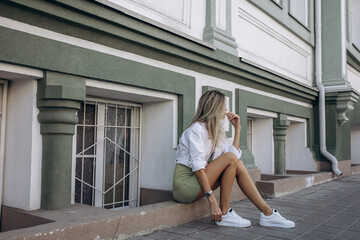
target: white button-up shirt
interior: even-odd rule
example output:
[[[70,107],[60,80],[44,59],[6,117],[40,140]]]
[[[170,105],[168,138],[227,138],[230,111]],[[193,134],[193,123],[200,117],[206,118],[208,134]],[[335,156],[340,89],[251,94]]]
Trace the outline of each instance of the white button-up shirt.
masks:
[[[201,169],[205,169],[206,165],[208,164],[207,160],[210,158],[212,146],[212,143],[205,125],[204,123],[195,122],[188,128],[184,131],[179,141],[177,152],[176,163],[182,164],[191,168],[193,172],[195,172]],[[223,140],[219,142],[215,148],[212,160],[216,159],[221,155],[227,152],[233,152],[239,160],[241,156],[241,150],[237,150],[225,137]]]

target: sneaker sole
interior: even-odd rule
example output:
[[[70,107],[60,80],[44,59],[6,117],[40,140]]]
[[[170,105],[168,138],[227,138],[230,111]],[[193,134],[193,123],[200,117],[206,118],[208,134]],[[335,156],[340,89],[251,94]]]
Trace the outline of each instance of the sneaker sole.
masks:
[[[259,222],[260,226],[269,227],[275,227],[288,229],[296,227],[294,226],[296,225],[292,226],[285,226],[281,224],[268,224],[260,223]]]
[[[234,227],[238,227],[243,228],[250,227],[251,225],[251,223],[243,225],[228,223],[216,222],[216,225],[221,226]]]

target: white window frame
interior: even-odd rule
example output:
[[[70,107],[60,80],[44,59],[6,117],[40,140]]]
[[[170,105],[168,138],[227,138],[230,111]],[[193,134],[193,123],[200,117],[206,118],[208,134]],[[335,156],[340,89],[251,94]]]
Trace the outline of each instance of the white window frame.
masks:
[[[359,24],[354,24],[358,21],[360,21],[360,15],[359,17],[360,11],[360,2],[357,0],[352,0],[350,6],[350,12],[351,18],[350,16],[351,26],[351,42],[359,52],[360,50],[360,33]],[[358,4],[355,6],[358,8],[355,8],[354,4]]]
[[[273,2],[277,5],[282,8],[283,4],[282,0],[270,0]]]
[[[1,212],[2,198],[3,190],[4,162],[5,144],[5,140],[6,120],[6,116],[7,96],[8,82],[4,80],[0,80],[0,85],[2,85],[2,93],[0,96],[2,96],[1,102],[0,115],[0,221],[1,219]]]
[[[90,97],[86,99],[86,102],[97,105],[97,112],[95,113],[97,138],[95,139],[95,145],[97,145],[96,154],[89,156],[88,157],[96,157],[96,165],[94,170],[94,187],[88,184],[84,184],[92,188],[95,195],[93,198],[92,205],[96,207],[103,207],[110,204],[104,204],[104,194],[113,188],[111,188],[105,191],[104,176],[105,171],[104,166],[104,149],[103,138],[105,130],[105,109],[107,104],[123,105],[126,107],[133,107],[133,114],[137,114],[134,112],[138,110],[139,117],[138,121],[139,125],[139,134],[137,139],[135,139],[135,134],[131,134],[130,145],[130,154],[131,158],[138,161],[138,165],[135,169],[135,165],[134,161],[130,161],[130,172],[126,175],[129,175],[129,206],[118,207],[115,209],[122,208],[135,207],[140,206],[140,186],[141,144],[142,111],[142,106],[139,104],[121,101],[113,101]],[[133,116],[131,119],[131,131],[133,131],[135,120]],[[78,158],[77,154],[73,159],[73,167],[76,168],[76,159]],[[85,183],[80,179],[74,177],[75,181],[79,181]],[[117,185],[121,181],[117,181],[113,186]],[[124,200],[125,193],[123,189],[123,202]],[[133,156],[134,152],[137,156]],[[81,195],[81,203],[82,201],[82,193]],[[73,148],[76,152],[76,147]],[[86,158],[86,155],[81,156]],[[114,201],[112,204],[116,204]],[[77,137],[76,133],[75,140]]]
[[[297,16],[296,12],[296,8],[301,0],[289,0],[289,14],[294,18],[300,23],[306,27],[308,27],[309,23],[309,7],[308,0],[302,0],[305,4],[305,22],[298,16]]]

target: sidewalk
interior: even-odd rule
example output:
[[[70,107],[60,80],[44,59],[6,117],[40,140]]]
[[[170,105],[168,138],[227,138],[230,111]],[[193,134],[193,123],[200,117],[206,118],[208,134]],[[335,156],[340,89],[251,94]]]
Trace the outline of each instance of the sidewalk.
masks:
[[[177,239],[181,240],[192,239],[255,239],[264,240],[287,239],[310,240],[317,240],[321,239],[328,240],[332,239],[343,240],[360,240],[360,174],[350,176],[331,182],[305,189],[295,193],[273,199],[267,200],[267,203],[273,208],[275,208],[285,217],[296,222],[296,227],[293,229],[288,229],[266,228],[259,225],[259,212],[249,200],[244,200],[233,203],[231,207],[241,216],[251,220],[252,226],[248,228],[242,228],[220,227],[213,224],[208,217],[178,226],[164,229],[145,236],[133,237],[134,240],[169,239]]]

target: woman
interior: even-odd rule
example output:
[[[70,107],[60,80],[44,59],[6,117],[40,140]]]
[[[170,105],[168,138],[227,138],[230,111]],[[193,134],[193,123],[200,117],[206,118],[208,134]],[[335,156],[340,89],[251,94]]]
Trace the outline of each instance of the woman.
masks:
[[[295,223],[284,218],[275,210],[272,210],[262,198],[249,175],[246,168],[240,160],[241,152],[239,148],[240,132],[241,128],[239,116],[230,112],[226,113],[225,100],[225,96],[220,91],[212,90],[203,94],[200,98],[197,111],[190,125],[183,133],[180,139],[177,151],[176,165],[173,182],[173,195],[175,200],[182,203],[190,203],[198,200],[206,196],[209,202],[211,211],[211,219],[218,225],[224,226],[247,227],[251,225],[250,221],[239,216],[229,206],[232,187],[235,178],[239,186],[244,193],[261,212],[260,219],[260,225],[285,228],[291,228],[295,227]],[[235,136],[232,144],[227,143],[224,133],[221,127],[221,120],[227,117],[235,129]],[[221,186],[220,195],[220,207],[212,192],[212,191]]]

